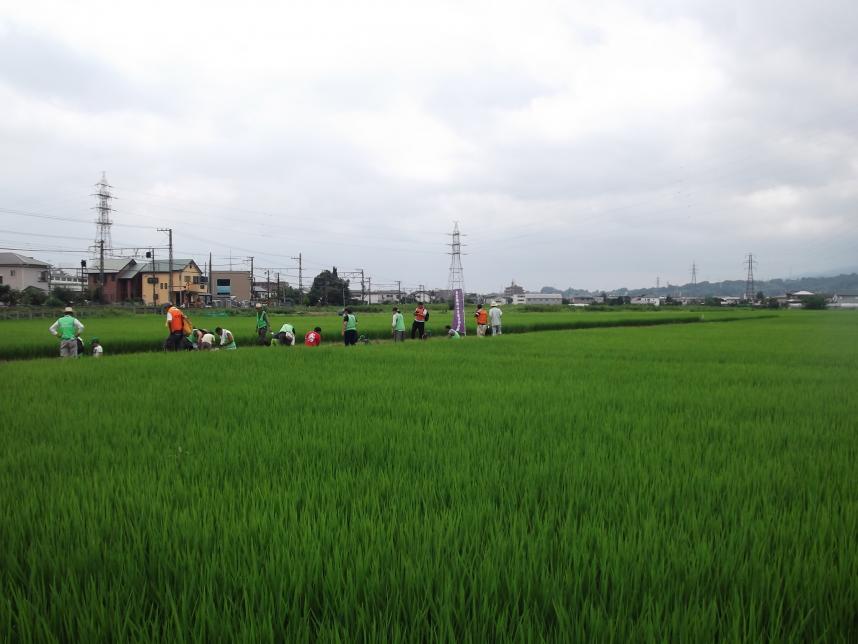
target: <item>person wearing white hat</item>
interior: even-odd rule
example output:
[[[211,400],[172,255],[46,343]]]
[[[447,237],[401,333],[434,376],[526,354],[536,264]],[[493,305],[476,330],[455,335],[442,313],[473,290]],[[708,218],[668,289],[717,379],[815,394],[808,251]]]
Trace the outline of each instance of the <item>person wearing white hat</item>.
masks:
[[[57,320],[49,329],[52,334],[60,338],[60,357],[65,358],[69,357],[74,358],[78,358],[78,347],[77,340],[84,327],[82,323],[74,317],[72,307],[69,306],[64,308],[64,315]]]

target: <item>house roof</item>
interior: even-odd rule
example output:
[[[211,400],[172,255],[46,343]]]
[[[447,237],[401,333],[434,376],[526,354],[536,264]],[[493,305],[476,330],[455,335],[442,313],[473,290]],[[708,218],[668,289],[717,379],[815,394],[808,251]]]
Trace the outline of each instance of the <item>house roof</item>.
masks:
[[[170,271],[170,260],[155,260],[153,271],[152,261],[143,261],[130,258],[105,258],[105,272],[111,273],[118,272],[117,279],[131,279],[142,273],[165,273]],[[174,259],[172,263],[172,272],[181,271],[191,264],[198,268],[193,259]],[[87,269],[88,274],[100,273],[97,261]]]
[[[51,264],[33,258],[28,256],[24,256],[16,253],[8,252],[0,252],[0,266],[22,266],[46,268],[51,266]]]
[[[131,263],[135,261],[133,258],[104,258],[104,273],[117,273],[123,269]],[[101,268],[99,259],[96,259],[88,261],[87,274],[96,274],[100,273]]]

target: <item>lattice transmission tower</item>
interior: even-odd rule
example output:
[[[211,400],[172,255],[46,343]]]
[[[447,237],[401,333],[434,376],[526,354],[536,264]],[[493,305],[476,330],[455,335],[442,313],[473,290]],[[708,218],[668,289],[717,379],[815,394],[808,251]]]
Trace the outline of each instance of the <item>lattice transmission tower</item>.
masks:
[[[112,186],[107,183],[105,171],[103,171],[101,181],[95,185],[96,191],[92,196],[95,196],[97,201],[93,209],[97,211],[96,228],[96,234],[92,248],[94,256],[99,251],[100,243],[103,242],[104,253],[111,256],[113,253],[111,234],[112,221],[110,215],[114,210],[110,204],[115,197],[111,193]]]
[[[449,270],[448,287],[451,292],[460,288],[464,294],[465,288],[461,258],[461,243],[458,222],[455,222],[453,232],[449,234],[451,236],[450,249],[451,261]]]
[[[757,263],[754,259],[752,253],[749,253],[745,261],[747,269],[746,283],[744,296],[745,300],[752,302],[755,298],[754,265]]]
[[[696,286],[697,282],[697,269],[696,262],[692,262],[691,273],[691,284]]]

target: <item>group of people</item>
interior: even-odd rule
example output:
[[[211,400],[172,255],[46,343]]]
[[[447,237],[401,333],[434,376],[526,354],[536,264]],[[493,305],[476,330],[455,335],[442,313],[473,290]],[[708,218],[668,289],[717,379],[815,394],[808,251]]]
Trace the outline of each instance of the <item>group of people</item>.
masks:
[[[194,327],[187,315],[179,308],[169,302],[165,304],[166,311],[166,325],[170,333],[165,343],[165,350],[171,351],[188,350],[235,350],[237,346],[234,335],[230,330],[217,326],[214,331]],[[295,327],[285,322],[278,332],[269,336],[269,319],[267,310],[260,304],[256,304],[256,330],[259,344],[266,346],[294,346],[296,338]],[[322,339],[320,326],[305,334],[305,346],[319,346]]]
[[[86,354],[85,344],[81,334],[85,327],[74,315],[73,307],[65,307],[63,316],[58,319],[49,328],[50,333],[60,339],[60,358],[76,358]],[[93,357],[100,358],[103,354],[103,349],[98,338],[93,338],[90,342],[89,354]]]
[[[163,348],[168,351],[195,350],[235,350],[237,346],[233,332],[219,326],[212,330],[194,327],[186,314],[171,302],[164,304],[166,311],[166,325],[169,333]],[[60,357],[77,357],[84,354],[84,343],[80,336],[85,326],[74,315],[72,307],[66,307],[63,315],[49,329],[52,334],[60,339]],[[296,332],[293,325],[285,322],[277,333],[270,334],[270,323],[267,309],[261,304],[256,304],[256,330],[259,344],[267,346],[294,346],[296,342]],[[502,311],[493,303],[488,312],[479,304],[474,314],[477,328],[477,336],[486,336],[490,325],[492,335],[500,335]],[[431,314],[421,301],[414,310],[411,331],[411,339],[425,339],[429,336],[425,328]],[[357,319],[352,310],[346,306],[342,318],[342,335],[345,346],[352,346],[358,343]],[[406,332],[404,316],[398,307],[393,307],[392,332],[394,342],[404,342]],[[322,339],[322,329],[318,326],[304,335],[305,346],[320,346]],[[90,353],[95,357],[101,357],[104,350],[97,338],[92,338]],[[461,337],[459,331],[446,325],[447,337],[457,339]]]

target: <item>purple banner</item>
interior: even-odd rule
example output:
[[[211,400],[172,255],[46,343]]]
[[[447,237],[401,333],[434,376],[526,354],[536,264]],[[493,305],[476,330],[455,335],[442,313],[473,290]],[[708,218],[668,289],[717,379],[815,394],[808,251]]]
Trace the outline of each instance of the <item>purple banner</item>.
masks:
[[[464,294],[462,289],[456,289],[453,291],[454,307],[451,325],[451,328],[457,331],[462,335],[465,335],[466,329],[464,317]]]

